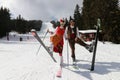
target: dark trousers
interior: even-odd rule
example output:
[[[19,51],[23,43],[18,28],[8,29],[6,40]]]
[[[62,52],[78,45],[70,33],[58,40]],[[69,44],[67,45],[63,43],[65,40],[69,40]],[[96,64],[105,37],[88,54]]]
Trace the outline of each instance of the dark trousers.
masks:
[[[76,43],[84,47],[88,46],[88,44],[84,43],[80,38],[76,38],[75,40],[75,44]]]
[[[74,60],[75,58],[75,41],[76,40],[72,39],[67,40],[69,41],[69,43],[71,50],[71,54],[72,52],[71,56]]]
[[[69,43],[71,50],[71,54],[72,52],[71,56],[73,59],[74,61],[76,59],[75,54],[75,43],[76,43],[83,46],[84,47],[89,46],[80,39],[78,38],[75,39],[71,39],[67,40],[69,41]]]

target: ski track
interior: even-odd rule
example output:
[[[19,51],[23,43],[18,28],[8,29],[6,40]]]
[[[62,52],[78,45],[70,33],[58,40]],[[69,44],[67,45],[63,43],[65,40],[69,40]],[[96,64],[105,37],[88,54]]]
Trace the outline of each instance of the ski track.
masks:
[[[93,53],[89,53],[87,50],[86,53],[84,51],[85,51],[84,48],[80,47],[84,50],[79,53],[83,55],[81,56],[87,56],[83,58],[82,57],[79,61],[78,59],[77,65],[81,68],[80,69],[79,71],[74,71],[67,69],[63,68],[62,77],[61,78],[57,78],[56,75],[56,73],[55,66],[52,65],[49,71],[51,74],[49,76],[49,80],[66,80],[68,77],[68,79],[74,79],[75,80],[74,77],[72,78],[73,75],[74,76],[79,77],[76,79],[81,78],[83,80],[92,80],[91,76],[89,75],[91,74],[95,74],[89,71],[89,70],[91,66],[91,59],[92,55],[91,54]],[[36,71],[32,71],[28,73],[24,73],[20,78],[14,78],[16,79],[12,78],[7,80],[37,80],[41,79],[42,80],[41,77],[38,76],[41,76],[40,72],[38,72],[35,70]],[[105,76],[106,80],[107,80],[111,79],[109,77],[113,76],[114,77],[112,73],[111,73],[107,76]],[[83,79],[81,75],[85,76],[89,76],[86,78],[90,78],[88,79],[84,78]],[[39,53],[39,57],[40,56],[44,50],[44,53],[45,51],[44,49],[42,52]],[[55,55],[53,56],[58,57],[56,53],[55,54]],[[71,63],[71,57],[70,59],[70,65]],[[64,61],[66,65],[66,60],[64,60]],[[42,55],[45,57],[46,57],[46,55]],[[48,55],[47,58],[50,58]],[[79,59],[79,57],[76,58]],[[78,46],[77,44],[76,46]],[[75,73],[77,74],[74,74]],[[69,75],[66,75],[67,74]],[[67,76],[64,76],[65,75]]]

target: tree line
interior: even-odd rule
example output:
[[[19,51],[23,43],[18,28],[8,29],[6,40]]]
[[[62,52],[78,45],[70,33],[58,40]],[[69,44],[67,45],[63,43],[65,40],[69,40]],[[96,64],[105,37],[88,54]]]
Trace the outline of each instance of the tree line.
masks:
[[[120,43],[120,9],[119,0],[84,0],[83,3],[82,11],[81,13],[81,17],[80,17],[82,21],[82,27],[79,28],[82,29],[91,29],[95,27],[93,26],[97,23],[97,19],[100,18],[101,20],[101,28],[103,36],[103,39],[106,41],[110,41],[116,43]]]
[[[75,19],[76,24],[74,25],[78,26],[79,30],[94,29],[96,28],[93,26],[97,24],[97,19],[100,18],[101,22],[101,27],[103,39],[106,41],[110,41],[114,43],[120,43],[120,9],[119,0],[83,0],[83,7],[79,7],[79,5],[77,4],[74,11],[73,17],[70,16],[69,19],[65,18],[66,24],[64,25],[68,25],[69,22],[72,18]],[[16,19],[11,19],[9,9],[3,8],[1,6],[0,13],[0,37],[7,35],[5,34],[13,30],[14,31],[16,31],[20,33],[24,33],[28,32],[33,28],[40,30],[42,22],[41,20],[36,20],[28,21],[22,18],[20,14]],[[52,21],[50,22],[54,24],[54,28],[55,27],[59,25],[59,21],[55,22],[56,21]]]
[[[0,38],[5,36],[8,35],[9,32],[11,31],[15,31],[19,33],[25,33],[30,32],[30,30],[34,28],[35,29],[38,31],[40,31],[42,25],[42,21],[40,20],[26,20],[22,17],[21,16],[20,14],[16,19],[11,19],[11,15],[9,9],[1,7],[0,10]]]
[[[97,21],[98,17],[101,21],[101,28],[100,28],[102,31],[101,36],[102,34],[102,39],[106,41],[110,41],[114,43],[120,44],[120,9],[119,0],[83,0],[83,7],[80,8],[78,4],[76,6],[74,11],[73,18],[74,18],[76,23],[75,25],[78,26],[79,30],[94,29],[96,28],[94,27],[97,23]],[[67,21],[68,23],[70,19],[72,19],[71,15],[68,21],[67,19]]]

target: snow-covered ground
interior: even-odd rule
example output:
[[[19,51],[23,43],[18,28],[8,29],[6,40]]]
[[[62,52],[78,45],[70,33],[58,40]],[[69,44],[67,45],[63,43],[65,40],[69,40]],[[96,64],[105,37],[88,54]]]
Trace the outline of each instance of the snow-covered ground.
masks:
[[[60,78],[56,78],[55,76],[55,72],[57,69],[57,67],[58,63],[54,63],[48,54],[42,46],[37,56],[36,54],[40,45],[36,39],[29,33],[30,34],[26,34],[18,35],[20,34],[15,34],[15,37],[13,33],[12,33],[11,32],[9,41],[6,40],[6,37],[0,39],[0,80],[120,80],[120,44],[114,44],[109,42],[105,42],[105,44],[99,41],[98,44],[96,58],[95,69],[94,71],[90,71],[92,58],[93,54],[88,52],[85,48],[77,44],[76,45],[76,50],[75,50],[78,63],[77,61],[77,63],[79,67],[79,70],[75,71],[73,71],[67,67],[65,66],[68,64],[67,59],[67,41],[65,41],[64,46],[63,54],[64,60],[64,67],[62,73],[62,77]],[[44,31],[39,32],[40,36],[44,36],[45,33],[47,28],[50,27],[48,28],[52,29],[52,25],[49,23],[44,23],[43,26],[45,28],[41,29]],[[49,36],[48,34],[44,41],[45,45],[49,45]],[[70,48],[68,48],[69,58],[69,64],[71,65],[72,63],[70,55]],[[57,53],[54,53],[54,56],[57,61],[59,61],[59,57]],[[19,41],[20,35],[23,39],[23,41]]]

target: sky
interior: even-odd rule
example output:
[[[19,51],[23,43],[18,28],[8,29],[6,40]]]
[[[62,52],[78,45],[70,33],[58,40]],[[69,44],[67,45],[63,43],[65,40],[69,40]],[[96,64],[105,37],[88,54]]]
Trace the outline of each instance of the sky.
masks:
[[[8,8],[10,11],[12,18],[16,18],[20,13],[21,15],[24,19],[31,20],[40,20],[47,21],[54,20],[58,20],[62,18],[67,18],[65,17],[69,18],[69,16],[73,16],[74,10],[77,3],[80,7],[81,9],[83,1],[84,0],[0,0],[0,7],[2,6]]]

